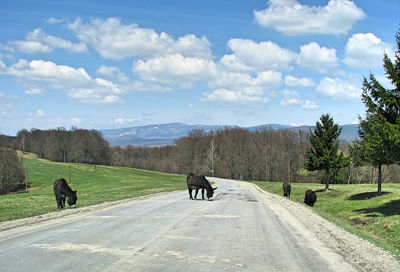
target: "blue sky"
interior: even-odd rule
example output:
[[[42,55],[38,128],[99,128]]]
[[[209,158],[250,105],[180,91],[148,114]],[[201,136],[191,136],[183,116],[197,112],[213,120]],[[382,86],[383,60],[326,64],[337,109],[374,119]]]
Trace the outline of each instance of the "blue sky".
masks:
[[[338,0],[276,0],[186,1],[138,0],[134,1],[40,0],[35,1],[7,0],[0,4],[0,134],[15,135],[21,129],[47,129],[60,127],[71,128],[104,129],[173,122],[192,124],[208,124],[250,126],[271,123],[294,125],[313,125],[323,113],[330,113],[338,124],[356,123],[365,112],[360,97],[363,77],[372,72],[385,86],[390,87],[382,68],[383,51],[393,58],[396,49],[395,35],[400,25],[400,3],[396,0],[362,0],[358,1]]]

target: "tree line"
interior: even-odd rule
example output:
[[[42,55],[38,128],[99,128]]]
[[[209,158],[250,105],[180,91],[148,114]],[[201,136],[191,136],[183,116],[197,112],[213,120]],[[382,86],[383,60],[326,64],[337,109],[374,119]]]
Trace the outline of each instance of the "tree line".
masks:
[[[123,148],[119,147],[111,147],[111,156],[113,165],[123,166],[174,173],[188,174],[192,172],[205,175],[236,179],[279,181],[285,180],[290,181],[301,181],[300,171],[303,167],[303,158],[308,142],[308,133],[300,130],[275,130],[268,128],[263,128],[253,132],[246,129],[236,127],[207,132],[203,130],[194,130],[186,136],[176,139],[174,145],[159,147],[138,147],[128,146]]]
[[[29,152],[37,154],[41,158],[43,158],[58,162],[86,163],[91,164],[110,164],[109,145],[99,131],[73,128],[71,130],[67,130],[64,128],[57,128],[59,129],[45,130],[35,129],[18,131],[17,138],[12,145],[15,148],[24,152]]]

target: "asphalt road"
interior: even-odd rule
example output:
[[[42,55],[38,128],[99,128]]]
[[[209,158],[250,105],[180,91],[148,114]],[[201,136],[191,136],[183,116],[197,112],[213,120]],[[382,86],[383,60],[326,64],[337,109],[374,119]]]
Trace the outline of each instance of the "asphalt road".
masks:
[[[80,216],[51,221],[36,227],[18,229],[0,233],[0,271],[164,271],[342,271],[357,271],[339,255],[325,247],[313,234],[287,213],[283,212],[250,185],[246,183],[218,179],[214,201],[190,200],[187,192],[177,192],[117,206],[110,209],[96,211]]]

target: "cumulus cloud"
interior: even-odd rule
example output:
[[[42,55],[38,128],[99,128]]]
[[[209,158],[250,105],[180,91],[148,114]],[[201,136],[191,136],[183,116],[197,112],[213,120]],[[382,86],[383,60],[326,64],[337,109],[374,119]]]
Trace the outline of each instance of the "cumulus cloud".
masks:
[[[232,103],[236,103],[243,104],[251,102],[259,102],[264,103],[268,102],[268,98],[257,95],[253,95],[249,92],[241,90],[218,89],[215,90],[210,92],[204,93],[203,92],[204,100],[206,101],[210,101],[214,102],[216,101]]]
[[[242,72],[255,72],[269,69],[284,70],[290,68],[289,64],[295,59],[295,53],[276,44],[270,41],[266,41],[257,43],[249,39],[231,39],[228,43],[228,47],[232,50],[233,54],[222,56],[221,61],[225,68],[231,71]]]
[[[219,87],[228,86],[237,88],[250,87],[257,87],[274,88],[280,86],[282,83],[282,76],[281,72],[277,71],[269,70],[270,71],[265,71],[257,73],[255,77],[253,77],[248,73],[228,72],[224,72],[219,75],[215,80],[209,83],[209,86],[214,87]]]
[[[311,42],[310,44],[304,45],[300,47],[300,52],[297,58],[297,63],[302,66],[317,70],[321,72],[325,72],[329,69],[336,67],[338,64],[338,60],[336,54],[336,49],[332,48],[330,49],[325,47],[321,47],[320,45],[315,42]]]
[[[311,87],[316,85],[316,83],[312,80],[314,79],[304,77],[302,78],[298,78],[290,75],[286,75],[284,80],[285,84],[285,85],[293,87],[297,86],[302,87]]]
[[[83,68],[76,69],[68,66],[62,65],[58,65],[50,61],[38,60],[33,60],[29,62],[26,60],[22,59],[9,67],[7,73],[21,79],[27,80],[42,81],[59,85],[66,86],[86,84],[91,81],[91,78]]]
[[[389,56],[393,55],[392,47],[371,33],[358,33],[352,35],[349,39],[346,45],[345,50],[345,56],[344,63],[351,67],[358,68],[371,68],[378,67],[382,65],[383,56],[385,51]]]
[[[211,60],[194,57],[186,57],[180,54],[176,54],[172,55],[167,55],[146,60],[138,60],[134,62],[133,68],[133,72],[139,75],[143,80],[168,84],[190,84],[195,82],[212,80],[215,76],[217,72],[216,64]]]
[[[290,107],[299,107],[306,110],[313,110],[318,108],[318,105],[313,101],[311,101],[306,99],[302,99],[298,92],[291,90],[284,90],[283,93],[283,98],[280,103],[281,106]]]
[[[320,94],[326,97],[336,100],[346,100],[359,99],[361,94],[361,87],[349,81],[338,78],[325,77],[321,80],[316,89]]]
[[[124,94],[126,91],[118,86],[118,85],[108,80],[100,78],[91,78],[83,67],[77,69],[69,66],[59,65],[49,61],[37,60],[28,61],[21,59],[16,63],[5,69],[4,73],[14,76],[20,80],[25,81],[32,81],[42,83],[47,83],[51,89],[62,89],[66,90],[69,97],[73,98],[85,103],[94,103],[103,104],[118,103],[122,102],[120,95]],[[25,93],[32,95],[37,95],[41,92],[40,90],[30,89]]]
[[[71,52],[77,52],[81,53],[83,52],[87,52],[86,44],[82,43],[73,43],[70,41],[57,37],[46,34],[41,28],[37,28],[26,35],[25,40],[12,41],[10,44],[15,47],[18,51],[26,53],[51,53],[54,49],[59,48],[67,50]]]
[[[121,103],[124,101],[118,96],[126,92],[110,81],[104,79],[96,78],[90,82],[87,87],[84,86],[76,88],[73,88],[68,91],[68,96],[78,100],[85,103],[102,104],[110,104]]]
[[[135,57],[150,58],[167,54],[181,54],[188,57],[192,57],[211,58],[210,43],[206,37],[199,38],[192,34],[187,35],[174,40],[171,36],[164,32],[158,34],[155,30],[148,28],[142,28],[135,24],[124,24],[117,18],[109,18],[105,20],[101,19],[94,19],[85,25],[80,18],[67,26],[71,29],[83,43],[90,44],[102,57],[116,60],[120,60],[129,57]]]
[[[218,77],[213,81],[209,82],[209,87],[215,90],[203,93],[204,100],[209,101],[218,101],[234,103],[240,103],[242,104],[252,102],[260,102],[265,103],[269,101],[269,98],[273,92],[272,89],[278,87],[282,84],[282,74],[278,71],[269,70],[269,71],[259,72],[254,76],[248,73],[228,72],[221,72]]]
[[[326,6],[313,6],[303,5],[295,0],[269,0],[267,9],[258,11],[254,11],[254,16],[257,23],[264,27],[271,27],[280,32],[293,35],[302,34],[340,34],[347,33],[352,27],[355,22],[364,18],[365,14],[353,1],[345,0],[330,0]]]

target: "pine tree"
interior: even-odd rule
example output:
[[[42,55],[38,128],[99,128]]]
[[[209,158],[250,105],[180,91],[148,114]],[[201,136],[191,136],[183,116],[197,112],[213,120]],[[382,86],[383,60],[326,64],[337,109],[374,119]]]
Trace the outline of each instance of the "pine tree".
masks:
[[[343,152],[339,152],[339,137],[341,133],[341,129],[337,123],[336,125],[328,113],[320,117],[320,122],[317,122],[314,132],[310,131],[310,135],[309,139],[311,147],[306,150],[304,163],[307,170],[311,171],[322,170],[325,172],[325,190],[329,190],[329,182],[334,179],[338,172],[337,169],[345,167],[349,164],[349,159],[343,155]]]
[[[356,156],[378,168],[378,195],[381,195],[382,179],[382,166],[393,163],[399,163],[400,145],[400,29],[396,35],[397,46],[398,48],[395,54],[394,64],[385,52],[383,64],[387,77],[390,81],[394,89],[386,89],[378,82],[372,73],[370,73],[369,80],[364,77],[363,85],[362,100],[366,108],[366,115],[365,119],[360,118],[360,127],[359,131],[360,141],[356,143],[354,150],[358,153]]]

